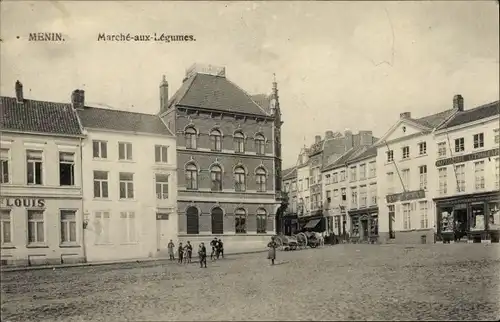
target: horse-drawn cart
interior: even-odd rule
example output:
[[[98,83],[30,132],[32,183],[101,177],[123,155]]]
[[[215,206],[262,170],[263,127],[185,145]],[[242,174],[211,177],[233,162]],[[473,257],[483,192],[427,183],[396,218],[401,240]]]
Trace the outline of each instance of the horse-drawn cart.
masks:
[[[314,248],[318,247],[318,246],[323,244],[321,241],[322,237],[318,234],[313,232],[301,232],[292,236],[283,235],[279,235],[275,236],[275,240],[278,245],[280,250],[286,250],[284,251],[293,250],[307,248],[307,246]]]

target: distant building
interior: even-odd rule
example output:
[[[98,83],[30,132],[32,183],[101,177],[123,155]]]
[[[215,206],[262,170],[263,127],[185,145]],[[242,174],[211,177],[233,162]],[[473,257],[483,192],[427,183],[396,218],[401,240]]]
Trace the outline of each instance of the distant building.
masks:
[[[161,116],[169,128],[176,133],[177,137],[179,240],[195,243],[203,242],[208,243],[213,237],[224,238],[226,249],[262,248],[268,242],[269,236],[275,233],[275,214],[281,202],[281,186],[282,182],[281,161],[281,116],[277,85],[274,81],[271,95],[263,95],[251,96],[226,77],[225,68],[210,66],[195,65],[188,70],[181,86],[172,97],[168,97],[168,83],[163,82]]]
[[[434,140],[435,152],[432,156],[432,162],[429,166],[433,168],[435,185],[433,191],[434,202],[436,203],[436,219],[437,241],[444,242],[466,240],[470,242],[499,242],[500,224],[500,186],[499,169],[500,165],[499,156],[500,139],[499,126],[500,105],[499,101],[494,102],[470,109],[464,109],[462,96],[456,96],[455,103],[458,107],[458,112],[446,122],[438,127],[434,133]]]
[[[84,209],[86,222],[85,237],[87,261],[131,259],[157,256],[159,250],[165,250],[170,239],[175,240],[177,236],[176,183],[176,141],[174,136],[160,118],[155,115],[92,107],[85,105],[83,90],[74,90],[72,97],[72,101],[87,135],[83,145],[83,183]]]
[[[435,231],[435,225],[433,195],[437,181],[438,173],[434,165],[437,147],[434,141],[433,132],[456,114],[462,107],[456,104],[452,108],[432,115],[417,118],[413,117],[410,112],[401,113],[399,119],[376,144],[377,150],[377,194],[380,198],[379,206],[379,241],[383,243],[434,243]]]
[[[0,164],[1,177],[0,188],[1,192],[0,217],[1,264],[20,266],[84,262],[85,258],[83,238],[82,166],[81,143],[84,137],[77,115],[70,104],[56,103],[25,99],[21,82],[16,82],[15,89],[16,97],[1,97],[0,110],[1,157]]]
[[[315,137],[315,143],[308,147],[304,147],[299,155],[299,159],[296,166],[297,177],[295,181],[297,187],[293,187],[293,182],[286,182],[291,184],[291,189],[296,190],[297,206],[294,210],[292,199],[292,205],[288,210],[289,216],[296,215],[299,223],[299,229],[308,229],[322,231],[333,232],[333,218],[330,213],[324,211],[326,200],[323,177],[325,167],[330,167],[347,152],[360,146],[365,147],[372,145],[376,139],[372,135],[372,131],[361,131],[357,134],[354,134],[350,131],[345,131],[344,135],[338,132],[327,131],[323,140],[320,135]]]

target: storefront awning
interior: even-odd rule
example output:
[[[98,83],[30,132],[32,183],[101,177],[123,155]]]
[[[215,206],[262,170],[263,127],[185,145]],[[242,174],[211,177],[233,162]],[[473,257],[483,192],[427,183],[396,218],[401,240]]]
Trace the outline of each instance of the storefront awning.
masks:
[[[316,225],[322,220],[320,219],[312,219],[314,220],[310,220],[303,228],[307,228],[311,229],[316,227]]]

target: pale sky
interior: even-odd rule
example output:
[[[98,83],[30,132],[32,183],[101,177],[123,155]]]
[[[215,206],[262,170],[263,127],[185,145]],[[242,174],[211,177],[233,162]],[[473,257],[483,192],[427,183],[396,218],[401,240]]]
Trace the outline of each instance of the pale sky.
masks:
[[[389,2],[173,2],[124,1],[102,2],[67,1],[1,2],[1,95],[14,97],[14,83],[18,79],[24,84],[25,98],[69,103],[72,90],[79,88],[85,89],[88,105],[99,104],[117,109],[155,113],[159,108],[159,84],[162,74],[167,75],[171,96],[180,85],[186,69],[194,62],[225,66],[227,77],[252,94],[271,92],[272,73],[276,73],[283,116],[283,167],[295,166],[300,147],[314,142],[314,135],[324,135],[325,131],[372,130],[376,136],[382,136],[399,117],[399,112],[410,111],[415,118],[451,108],[453,94],[462,94],[466,109],[499,99],[499,13],[497,1]],[[103,32],[193,34],[197,41],[184,43],[97,43],[97,34]],[[63,32],[67,38],[64,43],[27,42],[29,32]]]

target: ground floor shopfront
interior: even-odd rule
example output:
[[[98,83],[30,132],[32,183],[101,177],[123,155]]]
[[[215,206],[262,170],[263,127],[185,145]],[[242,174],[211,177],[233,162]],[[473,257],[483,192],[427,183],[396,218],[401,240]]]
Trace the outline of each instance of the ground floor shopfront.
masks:
[[[463,195],[458,195],[445,198],[438,198],[434,199],[436,204],[437,228],[437,241],[446,243],[463,241],[475,243],[488,242],[498,243],[500,230],[500,194],[496,191],[488,192]]]
[[[351,228],[349,241],[353,243],[378,243],[378,207],[370,207],[368,208],[353,210],[348,211],[351,223]]]
[[[29,196],[11,194],[6,188],[1,194],[10,196],[0,198],[1,225],[1,265],[15,266],[52,265],[85,262],[85,253],[83,245],[82,202],[77,189],[70,191],[69,196],[61,197],[40,193],[35,198],[35,193],[30,191]],[[75,192],[76,196],[71,196],[71,192]]]
[[[275,233],[276,220],[275,216],[276,212],[280,205],[276,203],[238,203],[228,202],[206,201],[186,202],[180,201],[178,204],[179,215],[178,226],[178,242],[185,242],[189,241],[196,246],[203,241],[207,246],[214,237],[222,239],[225,251],[230,252],[243,251],[257,249],[265,249],[270,239]]]

